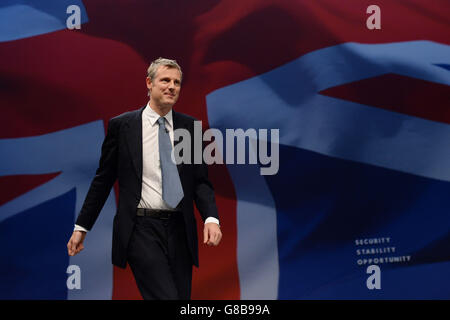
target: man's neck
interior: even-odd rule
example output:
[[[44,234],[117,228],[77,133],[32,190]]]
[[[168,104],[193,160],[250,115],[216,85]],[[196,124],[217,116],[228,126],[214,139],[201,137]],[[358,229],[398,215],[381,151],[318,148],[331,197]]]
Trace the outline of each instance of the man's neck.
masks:
[[[156,105],[150,101],[148,105],[149,105],[152,110],[162,117],[163,117],[172,110],[172,106],[160,106]]]

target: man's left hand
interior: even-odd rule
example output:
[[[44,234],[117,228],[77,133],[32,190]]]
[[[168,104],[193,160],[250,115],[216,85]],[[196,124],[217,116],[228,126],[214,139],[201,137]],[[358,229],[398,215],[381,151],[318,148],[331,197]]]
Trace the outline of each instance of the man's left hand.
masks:
[[[218,224],[211,222],[213,223],[206,223],[204,226],[204,242],[202,243],[206,244],[205,243],[210,246],[217,246],[221,240],[222,236],[222,234],[220,228]]]

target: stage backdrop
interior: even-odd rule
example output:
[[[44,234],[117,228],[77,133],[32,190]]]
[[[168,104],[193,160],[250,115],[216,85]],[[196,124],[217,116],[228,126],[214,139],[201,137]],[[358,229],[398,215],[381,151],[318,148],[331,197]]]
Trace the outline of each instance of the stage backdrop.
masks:
[[[279,129],[278,144],[274,134],[266,138],[274,143],[269,151],[278,151],[279,169],[275,175],[260,175],[265,164],[213,164],[209,172],[214,184],[224,237],[217,249],[200,245],[200,268],[194,270],[193,299],[450,299],[450,58],[450,5],[448,0],[220,0],[114,0],[2,0],[0,10],[0,299],[141,299],[130,270],[111,266],[111,228],[117,204],[117,186],[113,189],[94,228],[87,235],[84,252],[69,258],[66,246],[98,162],[108,118],[142,107],[147,103],[146,69],[151,61],[161,56],[176,59],[182,67],[184,76],[180,100],[174,109],[202,120],[204,130],[214,128],[225,137],[227,129]]]

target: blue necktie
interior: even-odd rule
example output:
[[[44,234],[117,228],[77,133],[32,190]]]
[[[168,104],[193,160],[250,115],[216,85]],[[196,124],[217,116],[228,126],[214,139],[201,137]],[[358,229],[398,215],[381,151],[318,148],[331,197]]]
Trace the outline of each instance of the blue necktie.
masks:
[[[184,195],[180,179],[177,168],[175,164],[172,160],[171,154],[172,150],[172,146],[169,135],[165,127],[165,118],[161,116],[158,120],[159,128],[159,136],[158,134],[160,159],[162,175],[162,198],[170,207],[175,208],[180,202]]]

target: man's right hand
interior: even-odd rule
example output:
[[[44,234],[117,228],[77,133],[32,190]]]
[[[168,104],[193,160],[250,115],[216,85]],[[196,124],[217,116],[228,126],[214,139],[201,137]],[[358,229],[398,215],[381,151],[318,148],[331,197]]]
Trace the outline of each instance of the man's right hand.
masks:
[[[86,232],[82,231],[74,231],[67,245],[68,251],[69,256],[73,256],[77,254],[82,250],[84,249],[84,245],[83,244],[86,234]]]

